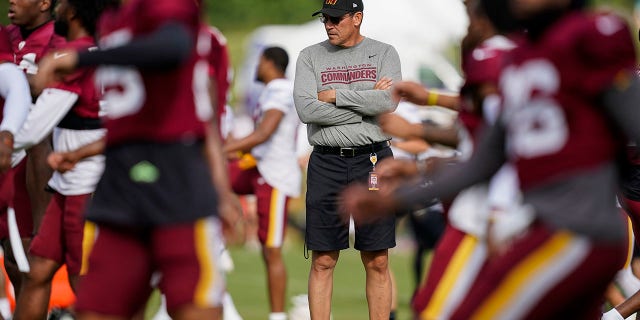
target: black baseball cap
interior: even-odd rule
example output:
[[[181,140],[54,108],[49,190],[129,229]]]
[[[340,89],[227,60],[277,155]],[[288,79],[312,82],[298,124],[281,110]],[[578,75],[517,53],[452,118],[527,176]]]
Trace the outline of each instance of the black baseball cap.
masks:
[[[312,14],[314,16],[323,13],[331,17],[340,17],[348,13],[364,11],[362,10],[364,9],[362,0],[324,0],[324,3],[322,9]]]

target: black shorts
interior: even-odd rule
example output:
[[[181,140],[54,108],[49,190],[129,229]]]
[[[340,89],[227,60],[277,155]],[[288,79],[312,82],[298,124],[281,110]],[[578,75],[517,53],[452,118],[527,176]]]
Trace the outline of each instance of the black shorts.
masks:
[[[87,212],[87,219],[96,222],[123,226],[144,227],[191,222],[203,217],[217,215],[217,195],[213,186],[209,168],[204,157],[202,143],[183,144],[179,143],[166,144],[152,143],[136,143],[107,148],[105,170]]]
[[[345,249],[349,247],[349,225],[343,221],[337,209],[338,199],[341,191],[349,184],[353,182],[366,183],[372,167],[368,154],[359,155],[351,158],[330,154],[323,154],[314,151],[311,155],[308,168],[306,204],[306,233],[305,240],[308,249],[315,251],[332,251]],[[362,251],[375,251],[395,247],[395,216],[389,216],[370,224],[362,224],[355,221],[355,249]],[[379,161],[388,157],[393,157],[391,149],[387,147],[376,153]]]

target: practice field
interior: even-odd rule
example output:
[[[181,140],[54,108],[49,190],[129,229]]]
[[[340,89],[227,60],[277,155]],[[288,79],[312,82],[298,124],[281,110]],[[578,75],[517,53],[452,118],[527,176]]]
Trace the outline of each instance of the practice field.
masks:
[[[240,313],[245,320],[263,320],[267,318],[269,311],[266,286],[265,271],[259,250],[246,249],[241,246],[230,248],[236,269],[228,275],[228,288]],[[332,312],[334,320],[353,320],[368,319],[367,305],[365,294],[365,273],[358,252],[352,249],[342,251],[334,275],[333,305]],[[411,319],[408,306],[413,285],[411,265],[412,261],[412,255],[411,250],[395,250],[390,253],[391,265],[396,278],[398,289],[398,308],[397,319]],[[284,253],[289,279],[287,297],[287,310],[291,307],[291,296],[307,293],[307,278],[311,260],[306,260],[303,255],[302,243],[288,243]]]

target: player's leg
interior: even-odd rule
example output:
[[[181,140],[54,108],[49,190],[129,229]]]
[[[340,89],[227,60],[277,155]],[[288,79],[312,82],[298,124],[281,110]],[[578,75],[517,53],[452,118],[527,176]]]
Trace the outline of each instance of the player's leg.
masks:
[[[389,272],[391,284],[391,303],[389,320],[395,320],[398,304],[397,293],[398,295],[397,286],[397,282],[393,271],[390,267],[390,272]]]
[[[257,209],[259,221],[258,237],[262,246],[262,253],[267,273],[267,281],[271,314],[270,318],[281,318],[286,317],[285,313],[285,299],[287,280],[286,268],[283,260],[281,251],[284,238],[288,205],[288,197],[265,183],[261,184],[255,183],[255,191],[257,198]],[[259,175],[255,181],[261,179]]]
[[[427,274],[424,281],[416,292],[411,304],[413,310],[416,314],[420,314],[425,309],[444,274],[454,254],[465,236],[464,232],[454,228],[449,224],[447,224],[445,231],[441,240],[435,248]]]
[[[217,217],[205,217],[190,223],[175,224],[159,227],[154,230],[152,238],[152,253],[154,257],[154,261],[162,275],[159,287],[166,297],[168,313],[176,320],[195,319],[220,319],[222,301],[225,289],[225,283],[224,274],[219,264],[219,250],[222,240],[220,225]]]
[[[388,248],[395,247],[395,222],[392,218],[370,224],[362,225],[356,222],[355,242],[354,247],[360,251],[361,258],[366,274],[366,295],[369,308],[369,319],[389,319],[391,308],[392,291],[388,255]]]
[[[88,269],[78,287],[76,309],[79,320],[92,320],[99,319],[106,320],[129,319],[139,312],[146,302],[151,292],[150,279],[153,270],[150,253],[150,249],[147,244],[149,240],[148,230],[107,226],[98,223],[95,241],[90,253]]]
[[[617,271],[624,263],[626,243],[595,244],[587,238],[563,230],[554,230],[537,221],[532,225],[525,235],[512,243],[506,252],[491,259],[480,272],[472,288],[453,315],[451,319],[551,319],[574,318],[578,319],[589,318],[595,319],[600,316],[599,308],[605,289]]]
[[[624,246],[607,243],[592,243],[591,249],[581,265],[563,279],[552,289],[548,291],[524,318],[529,319],[547,319],[556,318],[567,319],[571,318],[580,319],[596,319],[602,316],[602,304],[604,293],[624,260]]]
[[[331,312],[331,301],[333,286],[333,276],[335,267],[339,257],[339,251],[314,251],[312,253],[311,267],[308,282],[309,307],[312,319],[329,319]]]
[[[254,191],[252,181],[252,177],[259,175],[256,167],[248,168],[240,167],[240,160],[230,160],[227,167],[228,169],[229,179],[233,192],[238,195],[242,206],[243,216],[242,222],[243,230],[243,240],[245,247],[254,249],[258,248],[257,232],[257,214],[255,208],[256,200],[255,202]],[[226,230],[223,227],[227,241],[231,241],[236,240],[234,230]]]
[[[360,251],[361,259],[365,269],[366,277],[366,293],[370,319],[390,319],[392,292],[389,270],[388,249],[396,246],[395,235],[396,223],[394,215],[387,213],[374,222],[361,222],[354,218],[355,234],[354,248]],[[346,159],[350,178],[348,183],[355,182],[364,183],[366,188],[373,165],[370,154],[366,154]],[[393,157],[393,153],[389,147],[376,152],[378,161]],[[379,191],[369,191],[374,193]]]
[[[626,213],[629,217],[633,229],[633,233],[636,235],[635,240],[636,245],[640,245],[640,201],[636,201],[627,197],[623,195],[619,195],[618,199],[620,204]]]
[[[63,244],[60,239],[63,239],[63,216],[65,208],[65,197],[60,194],[55,194],[50,202],[44,217],[42,226],[32,242],[29,254],[30,271],[25,274],[22,284],[21,293],[17,299],[16,308],[14,316],[15,319],[42,319],[46,317],[48,304],[51,291],[51,285],[53,277],[61,265],[63,260],[64,252]]]
[[[338,156],[321,154],[317,152],[312,152],[308,168],[306,202],[306,227],[305,240],[306,248],[312,251],[311,264],[308,283],[308,291],[309,307],[312,319],[329,319],[331,312],[331,301],[333,285],[333,272],[339,257],[339,250],[349,248],[349,234],[348,225],[343,222],[337,210],[337,200],[338,194],[348,183],[348,164]]]
[[[13,182],[13,170],[0,174],[0,246],[4,246],[4,239],[8,239],[7,214],[7,210],[12,202],[14,185]],[[4,318],[11,318],[11,310],[9,300],[9,295],[5,289],[7,284],[8,279],[5,278],[4,274],[0,274],[0,314],[2,314]],[[6,270],[4,264],[6,253],[4,251],[0,257],[2,265],[0,270]]]
[[[49,201],[51,197],[50,193],[46,191],[47,184],[52,175],[53,171],[47,163],[47,155],[52,152],[52,148],[51,135],[39,143],[31,148],[27,151],[26,186],[29,196],[32,209],[32,219],[34,228],[32,232],[37,230],[42,220]]]
[[[14,190],[12,207],[15,209],[16,220],[22,241],[23,248],[29,248],[31,239],[33,232],[33,222],[32,209],[29,195],[27,191],[26,174],[27,176],[27,159],[23,159],[17,166],[12,169],[13,173],[13,184]],[[13,249],[7,239],[3,244],[5,251],[5,267],[8,275],[14,287],[16,298],[19,296],[21,287],[22,275],[18,268],[14,255]]]
[[[61,265],[57,262],[53,260],[36,256],[29,256],[30,270],[26,275],[22,283],[22,288],[21,293],[17,300],[13,319],[44,319],[47,315],[52,282],[53,277]]]
[[[85,211],[87,203],[92,195],[83,193],[82,195],[66,196],[66,200],[65,211],[63,217],[63,227],[64,233],[63,238],[65,251],[64,260],[66,264],[71,288],[76,292],[79,276],[83,270],[87,268],[87,261],[83,261],[87,258],[96,233],[91,232],[85,240],[84,234],[85,230],[94,230],[92,224],[85,225],[84,217],[83,215]]]
[[[369,308],[369,319],[389,319],[391,308],[391,298],[392,293],[388,256],[388,249],[374,251],[362,251],[360,252],[366,275],[366,295]]]
[[[467,293],[474,282],[487,257],[487,249],[485,244],[474,237],[448,225],[443,236],[434,253],[427,277],[425,282],[416,295],[412,304],[415,315],[421,319],[441,319],[448,318]]]
[[[630,216],[626,218],[627,223],[628,247],[627,254],[627,258],[622,269],[618,271],[614,280],[609,286],[605,294],[605,300],[612,306],[616,306],[624,301],[640,289],[640,280],[634,276],[631,267],[635,249],[634,242],[634,238],[632,225]]]

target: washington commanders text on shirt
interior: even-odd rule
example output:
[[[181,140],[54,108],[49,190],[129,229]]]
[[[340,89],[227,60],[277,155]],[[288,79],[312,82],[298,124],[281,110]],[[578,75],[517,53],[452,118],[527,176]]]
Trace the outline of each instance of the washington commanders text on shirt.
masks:
[[[350,83],[365,81],[376,82],[377,76],[377,68],[371,64],[361,64],[359,65],[332,67],[328,67],[325,72],[321,72],[321,79],[322,85],[334,84],[338,83],[345,84],[352,84]]]

